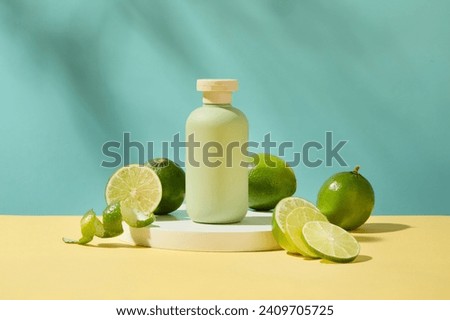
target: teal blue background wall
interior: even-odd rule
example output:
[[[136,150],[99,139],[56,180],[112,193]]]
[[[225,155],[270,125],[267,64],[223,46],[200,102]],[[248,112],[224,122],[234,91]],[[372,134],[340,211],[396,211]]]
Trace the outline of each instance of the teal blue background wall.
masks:
[[[110,140],[122,141],[123,132],[130,132],[132,140],[160,142],[170,140],[175,133],[184,131],[185,120],[192,109],[200,105],[201,95],[195,91],[196,78],[238,78],[241,89],[235,94],[234,104],[243,110],[250,119],[250,138],[259,142],[268,131],[276,141],[292,141],[298,150],[306,141],[324,142],[326,131],[332,131],[336,140],[348,140],[341,153],[349,167],[322,165],[316,168],[295,167],[299,184],[297,194],[313,201],[322,182],[333,173],[350,169],[359,163],[362,173],[371,181],[376,193],[375,214],[449,214],[450,146],[450,1],[441,0],[322,1],[318,0],[224,1],[48,0],[44,1],[0,0],[0,214],[81,214],[91,208],[101,211],[104,205],[104,186],[114,169],[102,168],[99,164],[107,159],[101,152],[102,144]],[[317,151],[312,157],[323,157],[323,151]]]

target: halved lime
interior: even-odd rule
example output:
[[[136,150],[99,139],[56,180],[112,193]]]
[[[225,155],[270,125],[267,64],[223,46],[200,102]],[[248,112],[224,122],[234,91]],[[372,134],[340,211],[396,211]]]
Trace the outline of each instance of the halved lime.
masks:
[[[278,202],[273,214],[272,225],[272,232],[275,239],[281,247],[289,252],[293,253],[297,252],[295,246],[287,239],[286,232],[286,217],[294,210],[298,208],[305,208],[303,207],[316,208],[313,204],[304,199],[296,197],[287,197]]]
[[[317,208],[305,207],[300,207],[295,209],[287,216],[286,221],[286,228],[287,238],[295,248],[297,253],[299,253],[306,257],[316,258],[320,257],[312,251],[311,251],[303,240],[301,235],[303,227],[307,222],[312,221],[326,221],[327,223],[327,219]]]
[[[105,194],[106,200],[108,204],[116,202],[120,202],[121,211],[123,220],[133,227],[141,227],[149,224],[154,221],[153,211],[156,209],[162,198],[162,188],[160,180],[155,172],[150,167],[135,165],[131,165],[119,169],[112,175],[107,184]]]
[[[320,221],[310,221],[304,225],[301,234],[305,243],[311,251],[321,258],[335,262],[345,263],[353,261],[358,255],[360,251],[360,246],[356,239],[349,233],[342,228],[328,222]]]

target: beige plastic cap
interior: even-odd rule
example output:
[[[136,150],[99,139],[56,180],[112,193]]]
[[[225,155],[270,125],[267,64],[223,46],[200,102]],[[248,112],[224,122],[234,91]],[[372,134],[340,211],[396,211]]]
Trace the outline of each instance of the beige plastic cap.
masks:
[[[197,82],[197,91],[203,91],[203,103],[208,104],[230,104],[232,99],[232,92],[238,90],[238,81],[234,79],[198,79]]]

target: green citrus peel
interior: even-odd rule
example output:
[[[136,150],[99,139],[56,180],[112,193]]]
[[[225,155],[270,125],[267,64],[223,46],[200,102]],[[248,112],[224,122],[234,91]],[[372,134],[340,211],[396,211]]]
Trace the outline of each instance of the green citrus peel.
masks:
[[[160,180],[157,174],[149,167],[135,165],[131,165],[119,169],[112,175],[108,182],[105,193],[108,206],[103,212],[103,223],[91,208],[82,218],[80,222],[82,237],[78,240],[63,238],[64,242],[72,244],[86,244],[93,240],[94,237],[105,238],[109,238],[117,236],[123,233],[122,222],[127,223],[130,227],[139,228],[148,226],[155,221],[155,216],[153,213],[162,199],[162,188]]]
[[[137,228],[144,227],[150,225],[155,219],[154,214],[146,215],[145,214],[134,216],[134,214],[130,214],[126,220],[121,212],[121,208],[120,203],[113,203],[106,208],[103,212],[102,222],[96,215],[96,214],[92,209],[85,213],[80,222],[82,237],[78,240],[69,239],[64,237],[63,242],[70,244],[87,244],[95,238],[93,237],[104,238],[110,238],[118,236],[123,233],[122,221],[124,221],[131,226]]]

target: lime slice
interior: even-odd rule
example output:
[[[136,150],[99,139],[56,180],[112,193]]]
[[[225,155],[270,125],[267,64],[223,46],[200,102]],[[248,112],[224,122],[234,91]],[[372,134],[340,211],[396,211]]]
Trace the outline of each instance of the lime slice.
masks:
[[[358,255],[360,251],[360,246],[356,239],[349,233],[340,227],[328,222],[320,221],[310,221],[304,225],[301,233],[304,241],[310,250],[322,258],[335,262],[345,263],[353,261]]]
[[[314,221],[326,221],[327,223],[327,219],[317,208],[305,207],[300,207],[295,209],[287,216],[286,221],[286,232],[288,241],[290,241],[295,248],[297,253],[299,253],[306,257],[316,258],[320,257],[315,252],[309,249],[309,248],[302,238],[302,231],[303,227],[307,222]]]
[[[153,211],[156,209],[162,198],[162,188],[161,183],[156,173],[150,167],[135,165],[131,165],[119,169],[113,174],[107,184],[105,194],[106,200],[108,204],[116,202],[120,202],[122,217],[125,222],[134,227],[141,227],[149,224],[154,221]]]
[[[275,208],[272,221],[272,232],[275,239],[281,247],[289,252],[295,253],[297,251],[295,247],[288,239],[286,235],[286,217],[294,210],[298,208],[306,208],[304,207],[312,208],[317,210],[315,206],[311,203],[304,199],[296,197],[288,197],[283,199],[279,202]]]

